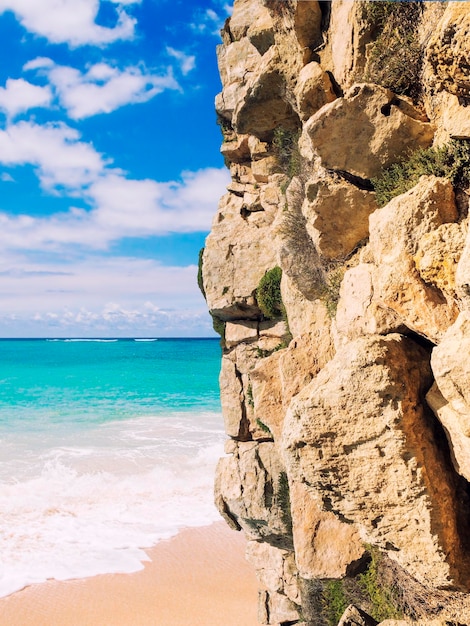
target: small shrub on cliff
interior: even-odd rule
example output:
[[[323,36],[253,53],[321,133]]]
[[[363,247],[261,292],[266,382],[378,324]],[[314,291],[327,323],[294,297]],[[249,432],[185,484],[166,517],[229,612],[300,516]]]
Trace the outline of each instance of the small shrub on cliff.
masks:
[[[292,519],[291,510],[290,493],[287,472],[281,472],[278,479],[277,490],[277,503],[281,511],[282,519],[287,529],[291,532],[292,530]]]
[[[378,549],[371,547],[369,550],[371,560],[366,571],[358,576],[358,580],[359,586],[366,596],[370,604],[370,609],[367,611],[379,622],[389,619],[402,619],[403,613],[397,608],[397,604],[392,587],[386,585],[381,574],[381,566],[382,556]]]
[[[342,580],[330,580],[325,583],[322,594],[322,609],[329,626],[336,626],[340,620],[350,601],[345,592]]]
[[[376,194],[378,206],[384,206],[393,198],[409,190],[415,186],[422,175],[433,175],[448,178],[454,186],[466,189],[470,186],[470,140],[452,140],[448,145],[438,148],[419,149],[411,154],[405,159],[386,168],[379,177],[372,180]]]
[[[368,49],[368,58],[365,79],[390,89],[396,93],[407,95],[416,100],[420,96],[421,83],[420,79],[423,60],[423,49],[417,33],[417,29],[422,10],[420,2],[414,1],[397,2],[392,0],[362,2],[362,16],[369,28],[374,39]]]
[[[301,165],[301,158],[298,146],[300,131],[287,129],[282,127],[278,127],[274,131],[272,146],[282,172],[286,175],[288,181],[285,187],[287,187],[292,178],[300,173]]]
[[[281,317],[284,311],[281,294],[280,285],[282,274],[281,267],[277,266],[266,272],[260,281],[256,291],[256,297],[258,305],[265,318],[270,319]]]

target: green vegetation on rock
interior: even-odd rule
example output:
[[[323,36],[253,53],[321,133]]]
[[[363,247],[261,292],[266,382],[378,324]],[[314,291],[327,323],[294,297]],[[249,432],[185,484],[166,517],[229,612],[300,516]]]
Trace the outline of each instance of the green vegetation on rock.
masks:
[[[367,598],[370,606],[368,612],[379,622],[389,619],[400,619],[404,616],[402,612],[397,606],[397,602],[394,596],[394,591],[392,587],[385,585],[381,575],[381,568],[382,556],[379,550],[373,547],[369,547],[369,552],[371,560],[366,571],[358,576],[358,583],[360,588]]]
[[[323,612],[329,626],[336,626],[350,602],[350,601],[345,592],[342,580],[338,580],[327,580],[323,588],[322,597]]]
[[[283,188],[284,192],[292,178],[300,173],[301,165],[301,157],[298,146],[300,131],[287,129],[282,127],[277,127],[274,131],[272,146],[282,173],[287,177],[287,181]]]
[[[383,170],[380,176],[372,180],[376,194],[378,206],[384,206],[393,198],[413,188],[418,182],[420,177],[424,175],[431,175],[448,178],[457,187],[466,188],[470,187],[470,140],[453,140],[448,144],[438,148],[419,149],[411,154],[405,159]]]
[[[390,89],[395,93],[409,96],[416,100],[420,96],[421,84],[420,79],[423,60],[423,49],[417,31],[422,10],[422,3],[415,1],[406,1],[382,0],[362,2],[362,16],[374,38],[368,49],[368,61],[364,80],[378,84]]]
[[[256,291],[256,297],[258,305],[265,318],[270,319],[281,317],[284,311],[281,294],[280,286],[282,275],[281,267],[277,266],[266,272],[260,281]]]

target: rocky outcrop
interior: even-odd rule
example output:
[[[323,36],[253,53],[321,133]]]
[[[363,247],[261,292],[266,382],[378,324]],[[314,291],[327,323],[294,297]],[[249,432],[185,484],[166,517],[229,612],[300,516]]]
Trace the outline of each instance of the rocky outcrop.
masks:
[[[233,14],[223,29],[218,59],[223,88],[215,102],[224,141],[221,150],[233,177],[217,211],[202,259],[203,289],[223,346],[220,380],[222,406],[228,441],[216,473],[216,504],[228,524],[248,537],[247,557],[256,570],[260,587],[259,622],[271,626],[343,624],[367,624],[398,616],[424,624],[470,623],[470,395],[467,347],[470,343],[470,238],[468,234],[470,114],[467,105],[469,85],[468,3],[399,3],[298,0],[235,0]],[[386,52],[396,30],[386,25],[398,18],[403,56],[420,68],[419,85],[379,84],[370,69]],[[422,154],[416,184],[404,186],[379,207],[375,190],[384,169],[409,158],[411,153]],[[439,148],[452,139],[461,141],[455,163],[442,162],[444,152],[425,152],[430,147]],[[389,174],[389,187],[400,177],[397,168]],[[408,58],[409,50],[419,51],[419,59]]]

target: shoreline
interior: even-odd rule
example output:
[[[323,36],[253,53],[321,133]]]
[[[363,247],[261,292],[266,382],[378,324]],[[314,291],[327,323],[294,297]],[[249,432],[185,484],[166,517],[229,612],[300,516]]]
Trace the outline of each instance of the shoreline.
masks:
[[[9,596],[0,599],[0,626],[24,626],[30,623],[39,626],[148,626],[219,626],[222,618],[224,626],[257,626],[257,584],[253,568],[246,562],[244,554],[246,542],[241,533],[232,530],[221,520],[208,526],[182,529],[177,535],[145,551],[151,560],[144,563],[143,570],[129,574],[105,574],[89,578],[60,581],[53,580],[30,586]]]

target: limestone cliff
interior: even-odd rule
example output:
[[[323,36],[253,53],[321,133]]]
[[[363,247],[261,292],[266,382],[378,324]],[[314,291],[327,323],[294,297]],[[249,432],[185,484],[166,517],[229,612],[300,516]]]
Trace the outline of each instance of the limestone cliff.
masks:
[[[221,200],[201,261],[204,292],[223,346],[220,388],[227,436],[226,456],[219,461],[216,479],[216,504],[228,524],[248,536],[247,557],[256,569],[260,585],[259,622],[276,626],[336,624],[347,604],[356,604],[343,617],[342,624],[368,624],[388,618],[418,620],[421,624],[470,623],[470,237],[467,233],[470,186],[470,2],[387,2],[291,0],[235,0],[232,17],[225,23],[218,58],[223,87],[215,102],[223,137],[222,151],[233,180]]]

